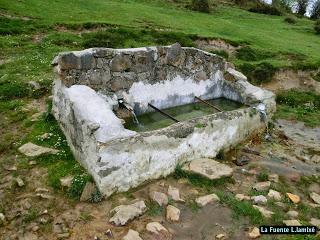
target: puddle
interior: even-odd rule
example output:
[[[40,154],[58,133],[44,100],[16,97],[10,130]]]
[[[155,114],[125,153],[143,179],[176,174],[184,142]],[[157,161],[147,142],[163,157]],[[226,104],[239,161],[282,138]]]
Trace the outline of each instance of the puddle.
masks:
[[[169,126],[175,122],[158,112],[152,112],[137,116],[140,124],[136,124],[133,119],[131,119],[125,123],[125,128],[139,132],[149,131],[158,129],[163,128]],[[205,116],[210,114],[217,113],[217,110],[203,103],[199,102],[193,103],[175,107],[164,109],[160,109],[162,110],[175,118],[180,121],[185,121],[193,118]],[[229,111],[237,109],[244,106],[240,103],[222,98],[217,99],[207,100],[210,103],[219,108],[223,111]]]

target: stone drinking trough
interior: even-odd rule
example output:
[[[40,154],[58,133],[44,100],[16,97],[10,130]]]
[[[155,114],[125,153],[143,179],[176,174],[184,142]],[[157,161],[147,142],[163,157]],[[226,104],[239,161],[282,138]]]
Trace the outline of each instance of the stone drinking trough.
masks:
[[[123,49],[95,48],[82,51],[61,53],[54,59],[53,63],[57,76],[54,87],[53,114],[58,121],[76,158],[94,178],[101,192],[107,196],[115,192],[121,192],[137,186],[147,180],[160,178],[173,172],[177,166],[195,159],[214,158],[220,150],[231,148],[255,132],[265,128],[265,114],[269,117],[275,110],[274,94],[250,84],[245,76],[231,67],[222,57],[193,48],[182,47],[178,44],[169,46]],[[180,122],[174,122],[168,127],[145,132],[137,132],[125,128],[122,120],[115,114],[119,109],[119,101],[139,115],[156,110],[148,106],[149,103],[162,110],[170,107],[194,103],[196,97],[207,100],[221,97],[240,102],[247,107],[234,110],[210,114]]]

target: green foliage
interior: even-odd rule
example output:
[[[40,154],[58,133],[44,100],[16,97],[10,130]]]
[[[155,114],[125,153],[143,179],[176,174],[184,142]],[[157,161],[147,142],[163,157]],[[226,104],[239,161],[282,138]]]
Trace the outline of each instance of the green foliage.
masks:
[[[223,204],[225,204],[231,208],[233,210],[234,214],[233,213],[234,218],[238,219],[240,216],[244,216],[249,217],[250,222],[253,224],[262,224],[264,221],[264,219],[260,212],[252,206],[250,202],[244,201],[239,201],[235,198],[233,194],[222,191],[218,191],[217,194]]]
[[[152,45],[167,45],[172,44],[178,42],[183,46],[194,46],[193,40],[197,37],[196,36],[183,34],[184,33],[170,32],[163,32],[151,30],[151,31],[133,29],[125,28],[114,28],[109,30],[83,34],[83,41],[82,45],[86,48],[95,47],[108,47],[113,48],[134,47],[138,47]]]
[[[244,46],[238,50],[237,51],[236,57],[241,60],[248,61],[257,61],[272,57],[274,56],[272,53],[259,50],[254,49],[248,46]]]
[[[32,209],[29,209],[27,213],[23,216],[23,222],[25,223],[29,223],[33,221],[38,218],[39,214],[40,214],[38,209],[34,208],[30,208]]]
[[[320,0],[317,0],[313,2],[310,15],[310,18],[316,20],[318,19],[319,21],[320,17]]]
[[[211,50],[213,51],[209,51],[212,53],[220,56],[226,59],[230,58],[229,57],[229,53],[224,50]]]
[[[239,66],[239,67],[243,73],[247,76],[249,81],[253,83],[258,84],[265,83],[271,81],[277,69],[272,64],[265,62],[263,62],[255,65],[247,63],[245,63]]]
[[[288,16],[284,18],[284,21],[290,24],[296,24],[297,22],[296,18],[292,16]]]
[[[320,82],[320,72],[317,72],[314,76],[313,74],[313,79],[319,82]]]
[[[303,121],[308,126],[315,126],[320,125],[320,95],[314,92],[308,91],[290,90],[286,92],[282,92],[277,95],[277,101],[278,105],[276,114],[276,118],[282,118]]]
[[[97,203],[102,201],[103,200],[103,196],[97,187],[96,188],[94,192],[93,192],[89,200],[89,202],[93,203]]]
[[[206,13],[209,13],[210,11],[209,1],[207,0],[192,0],[190,8],[195,11]]]
[[[315,22],[314,29],[318,35],[319,33],[320,35],[320,20],[319,20]]]
[[[0,17],[0,35],[15,34],[28,33],[26,32],[34,31],[36,28],[33,21],[28,21],[17,19],[15,19]]]
[[[268,178],[269,174],[267,170],[261,170],[263,171],[259,172],[260,173],[256,175],[257,180],[260,182],[268,181]]]
[[[82,175],[77,175],[73,178],[71,186],[69,190],[69,195],[73,198],[79,200],[81,196],[83,190],[85,186],[88,181],[91,181],[91,177],[86,174],[80,174]]]
[[[257,5],[249,9],[250,12],[253,12],[261,14],[273,15],[278,16],[282,15],[281,11],[276,7],[274,5],[270,5],[263,2],[258,2]]]
[[[198,123],[194,126],[197,128],[204,128],[205,126],[206,125],[202,123]]]
[[[155,202],[151,201],[147,201],[146,203],[147,209],[147,215],[153,217],[160,216],[164,214],[164,208],[160,206],[160,205]]]
[[[281,92],[278,94],[276,99],[278,104],[284,104],[293,107],[300,107],[304,106],[307,109],[312,110],[310,111],[316,110],[320,110],[320,95],[314,92],[310,91],[301,91],[294,89],[293,90],[285,91]]]
[[[1,81],[0,79],[0,99],[4,99],[6,100],[16,98],[20,98],[28,96],[30,94],[30,90],[27,84],[22,82],[12,81]]]

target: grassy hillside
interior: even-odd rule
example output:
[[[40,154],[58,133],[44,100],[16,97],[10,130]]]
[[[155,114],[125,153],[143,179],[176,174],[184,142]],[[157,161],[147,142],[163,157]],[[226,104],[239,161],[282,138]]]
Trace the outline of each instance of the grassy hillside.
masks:
[[[297,56],[307,62],[315,64],[320,62],[320,37],[314,34],[313,26],[313,22],[306,19],[299,19],[296,25],[291,25],[283,21],[284,17],[266,15],[253,13],[233,7],[219,6],[210,14],[193,12],[176,6],[169,2],[146,0],[147,1],[137,0],[124,1],[112,0],[93,0],[89,1],[81,0],[74,0],[68,1],[62,0],[52,1],[30,0],[18,1],[2,0],[0,6],[3,12],[9,14],[34,18],[39,23],[48,25],[52,25],[58,23],[81,23],[94,22],[114,24],[126,26],[143,28],[147,26],[152,28],[161,29],[167,29],[188,34],[196,34],[201,36],[228,39],[234,41],[247,43],[254,47],[274,54],[274,58],[267,60],[277,66],[290,66],[289,56]]]

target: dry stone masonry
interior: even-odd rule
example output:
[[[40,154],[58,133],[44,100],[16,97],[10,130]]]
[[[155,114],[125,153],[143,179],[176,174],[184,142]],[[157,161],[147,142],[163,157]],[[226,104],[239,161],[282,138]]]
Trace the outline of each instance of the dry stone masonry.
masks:
[[[115,192],[121,192],[137,186],[147,180],[158,178],[172,173],[177,166],[198,159],[213,159],[221,149],[227,149],[242,141],[251,134],[264,128],[265,124],[262,120],[267,116],[271,116],[275,109],[274,95],[270,92],[251,85],[245,76],[231,67],[222,57],[193,48],[185,48],[177,44],[167,46],[126,49],[93,48],[82,51],[61,53],[52,61],[57,75],[54,86],[53,113],[59,123],[76,158],[94,178],[101,192],[107,196]],[[161,109],[192,103],[195,96],[205,99],[210,99],[222,97],[244,103],[247,107],[232,111],[217,113],[173,124],[168,127],[147,132],[137,132],[126,129],[122,121],[114,112],[118,110],[118,100],[122,99],[138,115],[155,110],[148,107],[148,102]]]

